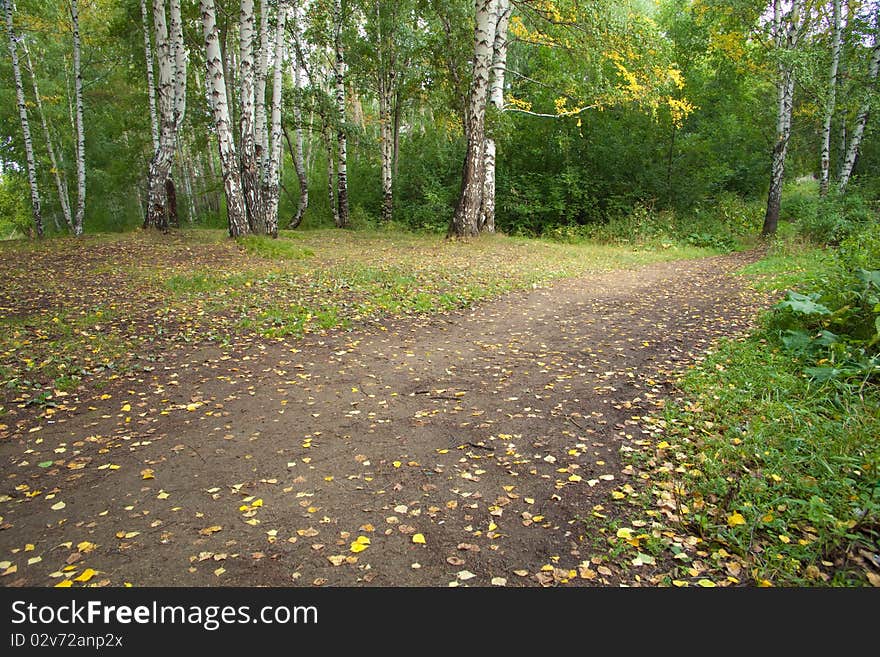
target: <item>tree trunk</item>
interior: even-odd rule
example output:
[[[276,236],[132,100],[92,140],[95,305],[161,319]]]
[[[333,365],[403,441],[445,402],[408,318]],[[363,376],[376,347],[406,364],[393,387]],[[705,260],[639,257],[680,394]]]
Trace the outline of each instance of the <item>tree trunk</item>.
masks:
[[[456,208],[450,224],[448,235],[459,237],[476,236],[479,232],[479,222],[482,202],[485,166],[485,119],[489,74],[492,57],[497,17],[496,10],[498,0],[475,0],[475,32],[473,70],[466,115],[467,150],[463,167],[461,189]]]
[[[146,0],[140,0],[144,38],[145,57],[147,76],[148,96],[151,125],[151,134],[154,154],[159,147],[159,125],[155,98],[156,94],[154,75],[152,50]]]
[[[336,226],[342,228],[348,228],[350,223],[349,215],[347,181],[347,152],[346,127],[345,63],[342,39],[342,22],[343,18],[341,0],[334,1],[335,51],[335,72],[336,101],[338,116],[337,139],[338,162],[337,167],[337,202],[338,208],[335,219]]]
[[[845,193],[857,160],[861,143],[871,110],[871,92],[880,70],[880,38],[879,36],[872,52],[869,68],[868,82],[863,101],[859,109],[849,142],[837,187],[839,194]]]
[[[27,46],[22,42],[28,70],[30,74],[37,108],[40,118],[52,170],[53,177],[55,181],[60,205],[65,222],[69,230],[73,233],[73,219],[70,206],[67,184],[56,153],[46,117],[44,111],[36,77]]]
[[[832,122],[835,110],[836,93],[838,82],[838,70],[842,38],[841,27],[841,0],[833,0],[833,25],[832,46],[828,93],[825,106],[825,112],[822,130],[822,137],[820,161],[820,196],[826,196],[829,188],[830,174],[830,154]]]
[[[255,84],[255,138],[260,153],[258,165],[262,184],[266,187],[269,183],[270,135],[267,121],[266,98],[266,89],[269,55],[271,45],[269,30],[269,0],[260,0],[260,22],[258,52],[256,59]],[[284,6],[279,5],[278,13],[279,17]],[[267,223],[271,221],[267,210]],[[267,199],[267,204],[271,201]]]
[[[340,226],[339,209],[336,200],[336,154],[334,148],[329,126],[325,126],[322,131],[322,136],[326,146],[328,163],[327,165],[329,206],[336,226]]]
[[[85,158],[84,131],[81,60],[81,47],[79,30],[78,7],[78,0],[71,0],[70,6],[73,29],[73,60],[75,87],[76,126],[76,159],[77,181],[77,203],[74,221],[74,235],[81,236],[83,229],[86,195],[86,181]]]
[[[41,204],[37,181],[36,166],[24,92],[17,51],[17,40],[14,32],[12,0],[4,0],[4,7],[10,51],[16,88],[16,94],[20,121],[23,133],[27,168],[31,196],[34,227],[37,236],[42,239],[44,232],[41,210]]]
[[[765,237],[775,234],[778,225],[784,176],[785,161],[790,137],[793,105],[793,95],[795,76],[791,64],[781,60],[778,66],[779,78],[777,85],[777,116],[776,137],[772,154],[771,179],[762,233]],[[774,0],[774,38],[777,49],[793,50],[796,45],[799,34],[799,26],[798,7],[796,2],[787,21],[787,27],[783,28],[781,10],[781,0]]]
[[[210,88],[211,108],[214,125],[218,140],[218,147],[225,192],[229,236],[236,237],[247,234],[249,230],[234,142],[232,126],[230,119],[226,85],[214,4],[214,0],[200,0],[200,6],[206,50],[206,63]]]
[[[308,182],[303,150],[303,133],[301,99],[301,67],[299,59],[299,52],[292,62],[294,87],[293,110],[295,125],[295,144],[291,149],[291,155],[299,183],[300,193],[298,206],[296,214],[290,223],[289,227],[295,230],[302,222],[309,202],[308,193]],[[298,35],[298,9],[294,7],[291,11],[292,27],[294,34]]]
[[[503,95],[508,45],[507,33],[512,11],[510,0],[497,0],[497,20],[493,45],[492,68],[492,80],[489,93],[489,103],[498,112],[503,111],[504,101]],[[495,233],[495,220],[496,162],[496,144],[494,139],[491,135],[486,138],[484,185],[483,190],[481,230],[490,233]]]
[[[171,0],[171,33],[167,24],[164,0],[153,0],[154,37],[158,62],[158,107],[160,123],[159,147],[155,152],[150,164],[148,177],[149,185],[148,207],[145,228],[154,227],[164,231],[168,229],[170,215],[176,215],[176,207],[171,207],[172,198],[176,202],[176,194],[169,198],[167,192],[169,188],[167,182],[174,159],[180,102],[177,95],[180,85],[178,78],[185,75],[185,60],[183,71],[177,71],[178,51],[177,40],[174,36],[176,30],[180,30],[180,7],[179,0]]]
[[[393,118],[392,106],[394,73],[390,70],[385,71],[379,70],[379,110],[381,161],[381,170],[383,197],[381,216],[383,222],[391,222],[393,215]]]
[[[240,40],[239,72],[240,110],[240,147],[241,177],[250,228],[254,233],[265,234],[267,229],[262,196],[261,182],[258,163],[260,158],[255,139],[255,88],[255,68],[253,47],[254,33],[254,0],[242,0],[241,5],[239,30]]]
[[[267,195],[267,233],[277,238],[278,228],[278,218],[280,167],[282,152],[281,107],[282,102],[284,39],[285,24],[288,8],[284,5],[280,5],[278,10],[275,43],[271,114],[271,151],[269,159]]]

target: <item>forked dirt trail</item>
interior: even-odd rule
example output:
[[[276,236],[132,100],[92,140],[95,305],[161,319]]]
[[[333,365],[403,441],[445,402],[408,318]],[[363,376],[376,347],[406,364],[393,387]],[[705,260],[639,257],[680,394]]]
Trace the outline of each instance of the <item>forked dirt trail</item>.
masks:
[[[665,403],[670,376],[706,350],[714,339],[746,329],[762,302],[733,272],[758,256],[736,254],[591,276],[506,296],[459,313],[386,323],[239,350],[202,347],[186,356],[170,355],[151,372],[120,382],[31,433],[25,424],[0,445],[2,469],[0,560],[6,560],[3,585],[51,586],[70,578],[74,585],[293,586],[600,585],[651,580],[652,568],[632,569],[608,559],[602,529],[613,532],[616,521],[645,517],[636,501],[643,481],[621,462],[621,450],[651,448],[637,419]]]

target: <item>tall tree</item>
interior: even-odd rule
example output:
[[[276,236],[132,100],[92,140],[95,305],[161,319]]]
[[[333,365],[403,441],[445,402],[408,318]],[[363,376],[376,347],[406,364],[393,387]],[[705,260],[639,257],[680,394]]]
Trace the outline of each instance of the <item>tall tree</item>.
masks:
[[[497,0],[497,20],[493,45],[492,68],[492,75],[489,96],[489,104],[497,112],[502,111],[504,106],[504,87],[507,62],[508,40],[508,30],[512,9],[510,0]],[[481,231],[495,233],[496,152],[496,143],[494,138],[491,134],[486,137],[484,182],[480,224]]]
[[[263,186],[268,185],[268,172],[270,152],[269,134],[266,105],[266,92],[269,57],[274,40],[271,36],[269,26],[270,4],[267,0],[260,0],[260,19],[257,50],[255,61],[254,94],[254,121],[255,139],[258,146],[260,155],[258,165]]]
[[[142,21],[146,70],[147,80],[148,100],[151,123],[151,134],[154,153],[159,150],[159,123],[156,104],[156,91],[154,73],[153,57],[150,34],[150,22],[146,4],[146,0],[140,0],[140,6],[142,17]]]
[[[475,0],[474,52],[471,83],[465,122],[467,145],[460,194],[448,231],[449,236],[464,237],[473,236],[479,234],[485,169],[485,120],[489,75],[491,66],[497,20],[497,0]]]
[[[880,34],[880,6],[875,6],[874,25],[878,32],[875,39],[869,63],[867,79],[863,91],[863,97],[849,141],[837,184],[838,193],[845,194],[857,160],[867,124],[871,111],[871,102],[875,84],[880,72]]]
[[[282,2],[278,9],[275,37],[273,80],[272,92],[270,149],[266,190],[266,196],[267,234],[277,238],[278,228],[278,214],[280,179],[280,167],[282,152],[282,127],[281,122],[285,24],[288,11],[286,4]]]
[[[291,63],[293,86],[292,110],[294,119],[294,141],[292,142],[282,124],[293,162],[299,184],[299,198],[297,210],[289,225],[290,228],[296,228],[301,224],[309,203],[308,178],[303,149],[304,137],[302,109],[302,72],[303,66],[301,50],[295,47]],[[298,42],[299,36],[299,7],[295,6],[290,9],[291,28],[294,35],[294,43]]]
[[[345,81],[346,67],[343,40],[343,26],[344,16],[342,0],[334,0],[333,11],[334,44],[335,60],[334,70],[336,98],[336,104],[338,116],[337,133],[337,206],[336,223],[337,227],[347,228],[350,222],[349,213],[347,169],[347,134]]]
[[[820,195],[824,196],[828,194],[830,178],[830,155],[832,123],[835,111],[836,94],[838,85],[838,72],[842,40],[841,0],[832,0],[832,32],[831,55],[828,89],[824,112],[822,131],[820,162]]]
[[[155,39],[159,69],[159,81],[158,86],[160,123],[159,146],[152,158],[149,170],[149,195],[145,226],[168,230],[169,215],[176,218],[176,201],[173,183],[169,185],[169,173],[173,164],[178,133],[184,117],[186,101],[186,57],[182,36],[182,24],[180,0],[170,0],[170,28],[166,23],[165,0],[153,0],[153,18]]]
[[[262,194],[262,181],[259,172],[259,157],[257,153],[255,126],[255,86],[254,29],[255,21],[253,0],[241,0],[239,29],[240,53],[239,57],[240,127],[240,149],[241,177],[247,210],[248,221],[252,232],[265,235],[267,226]]]
[[[12,0],[3,0],[9,46],[15,81],[19,118],[23,134],[31,198],[32,210],[35,230],[38,237],[43,237],[44,231],[41,210],[41,203],[37,181],[36,166],[24,92],[17,50],[17,38],[14,31]]]
[[[230,116],[225,76],[215,9],[214,0],[200,0],[200,7],[205,43],[208,90],[214,126],[217,137],[225,193],[229,236],[235,237],[247,234],[249,229]]]
[[[777,229],[780,210],[786,158],[791,134],[791,129],[795,80],[794,64],[791,59],[801,37],[805,15],[803,0],[795,0],[787,10],[783,10],[783,0],[773,0],[773,16],[772,29],[774,46],[778,60],[777,67],[777,109],[776,132],[772,154],[771,177],[762,235],[767,236],[774,234]]]
[[[74,220],[74,235],[78,236],[82,234],[85,213],[86,189],[85,139],[81,63],[81,42],[79,28],[78,0],[70,0],[70,8],[73,31],[73,68],[75,91],[76,158],[77,184],[77,202]]]
[[[51,172],[56,184],[56,188],[63,217],[69,230],[73,233],[73,218],[71,212],[67,185],[62,168],[56,155],[56,150],[43,107],[42,98],[38,86],[37,79],[26,44],[22,44],[25,55],[28,70],[31,77],[36,106],[40,118],[51,166]]]

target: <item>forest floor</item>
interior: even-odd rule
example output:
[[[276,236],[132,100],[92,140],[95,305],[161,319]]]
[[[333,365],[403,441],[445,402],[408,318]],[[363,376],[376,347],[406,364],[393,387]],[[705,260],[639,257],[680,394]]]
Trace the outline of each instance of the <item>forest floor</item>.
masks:
[[[650,465],[658,449],[652,420],[676,394],[675,378],[721,338],[741,335],[769,300],[733,273],[761,255],[748,253],[628,265],[610,272],[582,271],[553,282],[524,286],[462,308],[408,316],[377,316],[346,327],[261,339],[231,332],[227,340],[179,341],[150,355],[148,364],[120,370],[93,383],[40,395],[8,392],[0,427],[0,584],[7,586],[395,586],[734,585],[749,582],[737,557],[708,546],[674,519],[675,503],[657,487]],[[0,301],[7,316],[44,309],[49,329],[54,311],[35,283]],[[149,293],[126,301],[110,259],[104,279],[85,282],[119,297],[119,304],[148,306]],[[157,330],[157,324],[130,313],[120,313],[141,333]],[[61,263],[48,278],[79,275]],[[213,320],[185,305],[205,328]],[[92,326],[80,331],[87,337],[102,334]]]

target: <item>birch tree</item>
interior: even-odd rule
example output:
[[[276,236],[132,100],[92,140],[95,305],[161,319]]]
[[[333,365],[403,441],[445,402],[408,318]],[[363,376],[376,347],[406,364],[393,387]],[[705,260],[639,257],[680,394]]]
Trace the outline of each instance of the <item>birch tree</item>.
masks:
[[[821,140],[820,167],[820,195],[824,196],[828,194],[830,179],[830,155],[832,123],[835,111],[835,106],[842,38],[841,0],[832,0],[832,33],[831,56],[828,89],[824,112]]]
[[[200,0],[200,9],[205,43],[208,90],[214,127],[217,137],[226,201],[228,232],[231,237],[237,237],[249,233],[249,228],[230,116],[225,76],[215,9],[214,0]]]
[[[262,195],[262,181],[259,171],[259,159],[255,137],[255,67],[253,42],[255,21],[253,0],[241,0],[239,32],[240,48],[239,52],[240,134],[240,154],[241,178],[250,230],[258,234],[265,234],[267,227]]]
[[[43,237],[44,231],[41,210],[41,203],[37,181],[36,166],[24,92],[17,50],[17,38],[14,31],[12,0],[3,0],[8,39],[16,90],[19,118],[23,134],[33,217],[35,230],[38,237]]]
[[[508,39],[508,28],[512,11],[510,0],[497,0],[497,21],[493,45],[492,68],[492,75],[489,96],[489,105],[497,112],[502,111],[504,106],[504,85],[507,61]],[[485,154],[485,164],[484,181],[480,225],[481,230],[490,233],[495,233],[495,199],[496,177],[496,144],[494,138],[491,134],[486,137]]]
[[[871,111],[871,102],[880,69],[880,36],[875,35],[868,68],[868,73],[863,92],[863,99],[860,105],[846,150],[837,185],[837,191],[841,194],[845,193],[854,169],[857,160],[867,124]],[[875,11],[874,20],[876,28],[880,28],[880,6]]]
[[[77,179],[77,202],[74,220],[74,236],[82,235],[84,219],[86,196],[85,142],[84,125],[81,62],[81,44],[79,28],[78,0],[70,0],[70,8],[73,31],[73,69],[74,80],[76,143],[75,155]]]
[[[299,184],[299,199],[296,213],[289,224],[289,228],[297,228],[301,223],[309,203],[308,179],[303,150],[304,138],[302,108],[302,73],[303,65],[301,52],[299,48],[294,48],[294,55],[291,59],[291,64],[294,92],[292,102],[292,109],[294,120],[294,142],[291,141],[287,132],[284,133],[288,144]],[[299,8],[295,6],[290,9],[290,21],[295,43],[299,37]]]
[[[266,197],[267,233],[276,238],[278,230],[278,214],[280,175],[280,166],[282,151],[282,130],[281,121],[285,25],[288,9],[285,3],[281,3],[278,10],[275,41],[271,116],[270,155],[268,169],[268,180]]]
[[[149,111],[150,111],[151,129],[151,134],[154,154],[159,148],[159,124],[156,103],[156,91],[154,74],[153,57],[150,34],[150,22],[146,4],[146,0],[140,0],[140,6],[142,17],[142,21],[147,82]]]
[[[337,134],[337,180],[336,199],[337,203],[336,226],[342,228],[347,228],[350,222],[349,213],[347,178],[347,151],[345,75],[346,69],[342,36],[343,16],[342,0],[334,0],[333,11],[334,40],[335,62],[334,69],[336,100],[336,107],[338,115]]]
[[[36,76],[27,46],[22,43],[27,64],[27,68],[31,77],[36,106],[40,119],[50,161],[52,175],[55,183],[62,215],[68,228],[72,233],[74,228],[66,180],[58,158],[44,110]]]
[[[475,0],[474,52],[471,83],[466,112],[466,133],[467,145],[460,193],[447,235],[459,237],[475,236],[479,233],[485,170],[485,118],[489,77],[492,59],[497,21],[497,0]]]
[[[786,157],[791,133],[795,71],[792,56],[801,36],[805,14],[802,0],[795,0],[787,11],[783,11],[782,0],[773,0],[773,14],[772,31],[774,46],[778,58],[777,69],[777,113],[775,137],[772,154],[771,177],[762,235],[767,236],[774,234],[777,229],[780,209]]]
[[[255,98],[254,107],[255,111],[254,120],[255,139],[260,153],[258,165],[263,187],[268,185],[268,174],[270,151],[270,144],[266,105],[266,92],[269,56],[274,40],[270,37],[269,22],[270,9],[268,0],[260,0],[260,23],[258,37],[257,53],[255,59],[254,94]]]
[[[176,196],[173,183],[169,184],[169,173],[173,164],[178,133],[185,114],[186,98],[186,55],[183,42],[180,0],[170,0],[170,28],[166,23],[165,0],[153,0],[153,24],[159,71],[158,93],[159,99],[159,147],[154,153],[149,170],[149,194],[145,227],[155,227],[167,231],[169,215],[176,219]]]

